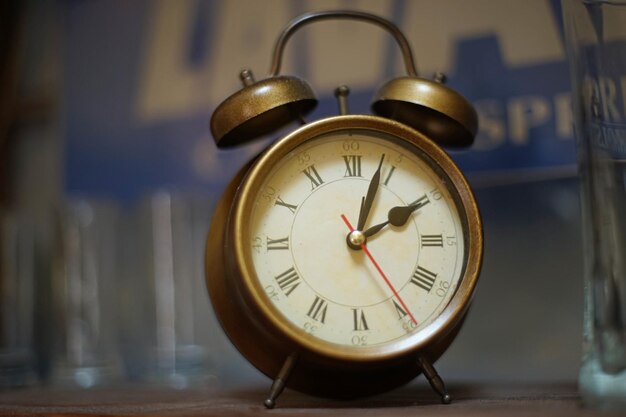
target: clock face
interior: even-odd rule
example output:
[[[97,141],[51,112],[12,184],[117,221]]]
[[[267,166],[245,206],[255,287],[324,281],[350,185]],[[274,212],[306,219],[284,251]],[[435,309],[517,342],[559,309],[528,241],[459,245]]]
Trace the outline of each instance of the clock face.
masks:
[[[393,136],[369,130],[349,129],[322,134],[299,145],[270,169],[256,194],[247,231],[253,275],[274,311],[296,328],[326,342],[355,348],[380,345],[397,341],[421,331],[440,315],[454,294],[464,273],[466,256],[466,238],[459,210],[459,198],[447,178],[436,165],[416,148]],[[377,170],[379,179],[367,219],[361,229],[366,234],[365,247],[360,245],[363,234],[355,233],[363,199]],[[388,225],[390,210],[395,207],[401,215]],[[349,245],[348,234],[357,241]]]

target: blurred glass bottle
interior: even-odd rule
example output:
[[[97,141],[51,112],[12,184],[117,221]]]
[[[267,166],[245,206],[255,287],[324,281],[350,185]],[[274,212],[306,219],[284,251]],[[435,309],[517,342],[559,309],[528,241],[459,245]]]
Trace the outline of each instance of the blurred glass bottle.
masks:
[[[579,378],[580,391],[586,405],[606,409],[626,409],[626,0],[562,0],[567,44],[572,78],[572,86],[582,198],[585,266],[585,304],[583,360]]]

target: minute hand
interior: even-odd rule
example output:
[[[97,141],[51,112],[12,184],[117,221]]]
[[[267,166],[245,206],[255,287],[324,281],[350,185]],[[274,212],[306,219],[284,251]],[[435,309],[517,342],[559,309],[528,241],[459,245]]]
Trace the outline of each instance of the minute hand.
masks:
[[[424,196],[414,202],[406,206],[396,206],[390,209],[388,213],[388,220],[373,226],[363,232],[366,237],[369,237],[377,233],[381,230],[388,224],[398,227],[403,226],[408,220],[411,214],[416,210],[426,205],[429,201],[427,197]]]
[[[378,167],[371,179],[363,205],[362,203],[357,223],[357,230],[362,230],[365,224],[379,186],[380,178],[380,171],[386,154],[382,154]]]

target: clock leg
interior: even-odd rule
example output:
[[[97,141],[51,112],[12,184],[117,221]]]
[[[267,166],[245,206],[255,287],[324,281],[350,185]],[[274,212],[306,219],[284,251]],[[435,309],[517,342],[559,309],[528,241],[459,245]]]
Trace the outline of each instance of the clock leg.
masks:
[[[285,387],[287,381],[293,369],[296,362],[297,357],[297,353],[293,353],[287,357],[280,370],[278,375],[272,384],[268,398],[264,402],[265,408],[271,409],[275,407],[275,402],[278,396],[281,394]]]
[[[442,404],[449,404],[451,401],[451,397],[448,393],[446,389],[443,381],[429,360],[423,356],[419,356],[418,361],[424,375],[426,377],[432,388],[441,398]]]

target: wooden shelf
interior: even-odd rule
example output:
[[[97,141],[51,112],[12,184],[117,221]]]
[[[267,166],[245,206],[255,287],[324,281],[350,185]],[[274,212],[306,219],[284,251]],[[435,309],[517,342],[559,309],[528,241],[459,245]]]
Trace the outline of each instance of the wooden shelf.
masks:
[[[275,410],[266,410],[261,404],[267,392],[267,387],[242,391],[228,390],[170,390],[143,388],[133,386],[108,390],[66,390],[39,388],[22,389],[0,392],[0,416],[53,416],[58,417],[81,416],[231,416],[254,416],[264,413],[310,416],[363,416],[367,415],[400,416],[418,415],[425,416],[512,416],[531,415],[557,417],[607,415],[581,408],[575,384],[566,384],[531,386],[501,385],[450,385],[449,389],[453,396],[453,403],[449,405],[440,405],[428,386],[416,385],[371,398],[347,401],[330,400],[306,396],[287,389],[280,398]]]

